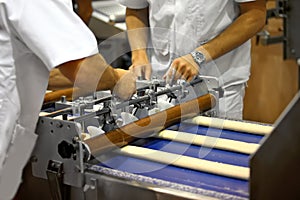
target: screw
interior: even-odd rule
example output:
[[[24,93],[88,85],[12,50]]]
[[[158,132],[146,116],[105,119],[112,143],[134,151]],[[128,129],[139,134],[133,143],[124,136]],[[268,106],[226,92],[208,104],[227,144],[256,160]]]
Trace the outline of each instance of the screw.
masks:
[[[60,122],[57,122],[56,127],[58,128],[62,128],[63,126],[64,125]]]

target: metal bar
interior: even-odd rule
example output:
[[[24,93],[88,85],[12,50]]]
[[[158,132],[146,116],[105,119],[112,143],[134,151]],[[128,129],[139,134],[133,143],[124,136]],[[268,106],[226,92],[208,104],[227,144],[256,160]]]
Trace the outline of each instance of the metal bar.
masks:
[[[111,131],[101,135],[89,139],[84,142],[90,151],[93,156],[99,155],[106,151],[110,150],[114,148],[124,146],[138,138],[143,138],[153,134],[171,125],[179,122],[184,119],[193,117],[214,107],[216,102],[215,98],[211,94],[207,94],[200,97],[170,108],[166,110],[144,118],[117,129]]]
[[[47,172],[48,181],[51,193],[53,200],[63,200],[63,178],[62,174],[63,168],[62,170],[63,165],[61,162],[57,162],[50,160],[48,164]]]

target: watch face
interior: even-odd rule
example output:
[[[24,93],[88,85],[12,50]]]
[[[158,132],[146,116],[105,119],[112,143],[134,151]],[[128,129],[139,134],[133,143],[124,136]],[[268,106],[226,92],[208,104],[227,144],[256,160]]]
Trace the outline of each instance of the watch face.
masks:
[[[196,52],[196,56],[198,60],[199,59],[201,61],[203,61],[204,57],[204,55],[202,53],[198,52]]]
[[[205,57],[202,53],[198,51],[195,51],[191,53],[192,56],[194,60],[199,66],[199,67],[205,63]]]

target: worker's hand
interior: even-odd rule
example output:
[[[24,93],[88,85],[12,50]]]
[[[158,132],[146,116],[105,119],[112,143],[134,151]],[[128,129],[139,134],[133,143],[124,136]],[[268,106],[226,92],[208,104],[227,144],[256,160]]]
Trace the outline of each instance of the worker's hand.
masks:
[[[187,55],[174,59],[174,61],[172,62],[170,67],[166,74],[165,73],[164,77],[167,81],[167,82],[171,81],[171,82],[175,81],[179,79],[183,79],[189,82],[190,81],[197,75],[199,74],[199,68],[190,54],[187,54]]]
[[[115,86],[114,85],[113,93],[122,99],[125,100],[129,99],[136,91],[136,76],[131,72],[127,70],[119,69],[114,69],[116,76],[117,80],[118,80]]]
[[[152,67],[150,63],[142,61],[138,61],[140,62],[134,62],[129,68],[129,70],[135,74],[137,78],[138,77],[141,77],[143,79],[150,80],[152,72]]]
[[[132,72],[138,77],[142,79],[150,80],[152,72],[152,67],[148,59],[147,53],[146,53],[145,49],[137,49],[139,50],[132,51],[132,64],[129,68],[130,71]]]

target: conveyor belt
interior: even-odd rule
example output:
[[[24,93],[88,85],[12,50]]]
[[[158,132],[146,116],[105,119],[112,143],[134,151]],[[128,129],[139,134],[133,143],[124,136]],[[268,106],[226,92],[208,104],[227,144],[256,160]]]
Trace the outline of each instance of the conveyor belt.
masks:
[[[227,177],[203,172],[159,163],[125,155],[116,154],[111,158],[101,163],[97,166],[94,166],[93,170],[98,171],[96,170],[102,171],[107,167],[118,171],[113,174],[122,178],[128,178],[137,181],[145,181],[157,185],[163,184],[165,186],[200,194],[202,194],[223,199],[241,199],[249,197],[248,185],[248,181],[240,179]],[[142,142],[138,141],[133,145],[138,145],[146,148],[198,158],[204,159],[210,161],[245,167],[249,167],[249,163],[250,155],[248,154],[234,152],[217,149],[214,149],[187,144],[156,138],[148,138]],[[258,144],[263,137],[263,135],[259,135],[239,132],[227,130],[223,130],[184,123],[176,125],[178,126],[180,131],[201,135],[206,135],[246,142]]]

